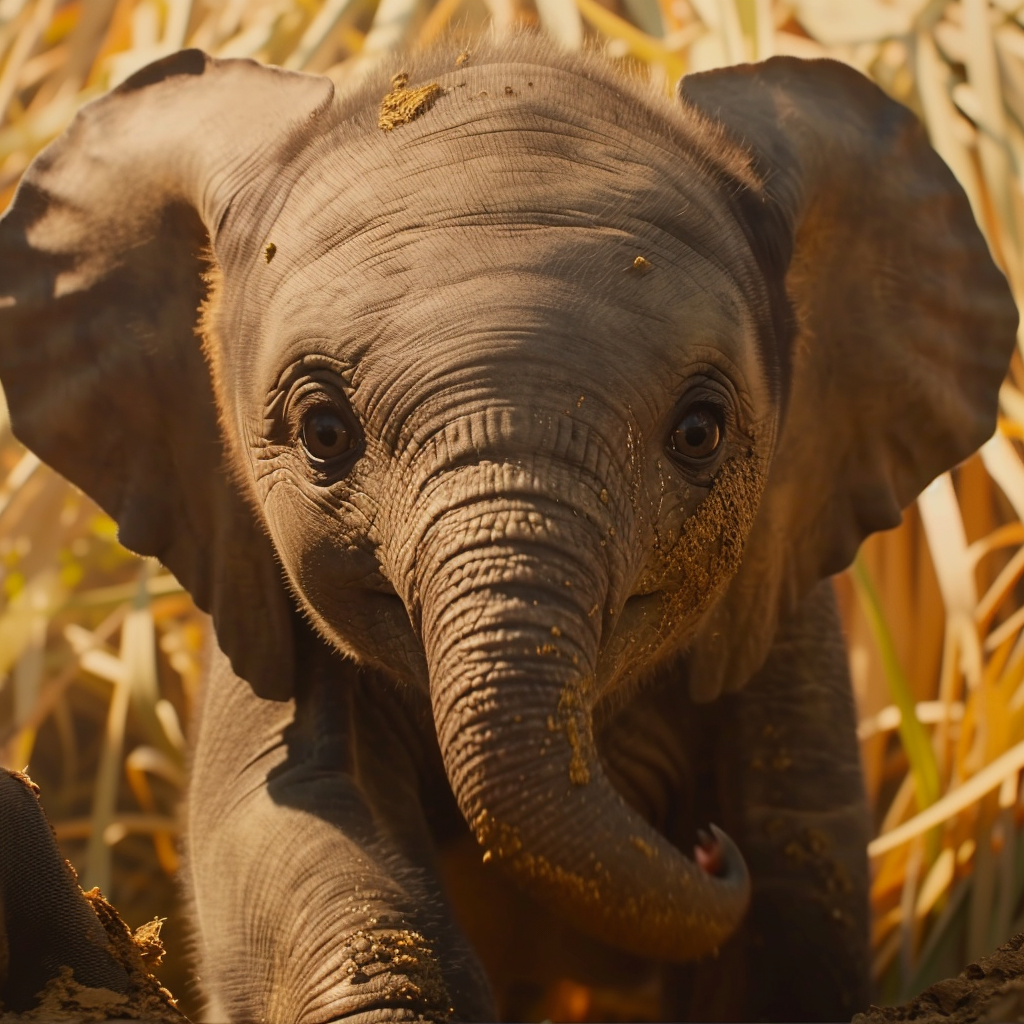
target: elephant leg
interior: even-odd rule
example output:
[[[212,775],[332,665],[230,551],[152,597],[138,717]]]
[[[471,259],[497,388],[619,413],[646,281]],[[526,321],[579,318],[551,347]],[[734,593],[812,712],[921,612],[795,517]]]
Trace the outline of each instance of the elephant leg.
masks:
[[[725,697],[708,709],[714,719],[716,813],[742,849],[752,877],[752,902],[742,927],[714,960],[677,972],[678,992],[684,983],[690,992],[675,1010],[691,1019],[846,1021],[869,1002],[869,878],[866,850],[869,828],[856,735],[856,719],[845,649],[830,581],[820,584],[781,627],[765,665],[741,692]]]
[[[421,751],[433,736],[429,716],[421,724],[392,684],[343,661],[310,639],[304,652],[299,693],[288,703],[261,700],[232,672],[227,660],[213,644],[196,731],[187,812],[185,884],[193,904],[201,981],[209,998],[208,1013],[219,1019],[318,1022],[335,1020],[490,1019],[494,1012],[483,972],[452,924],[431,859],[432,845],[420,803]]]

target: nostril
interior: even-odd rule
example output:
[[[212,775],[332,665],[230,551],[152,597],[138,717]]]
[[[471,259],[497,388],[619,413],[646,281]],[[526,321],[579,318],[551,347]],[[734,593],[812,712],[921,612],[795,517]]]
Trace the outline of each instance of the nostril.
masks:
[[[694,861],[707,874],[723,880],[732,879],[742,879],[746,877],[747,869],[738,848],[729,835],[713,824],[709,824],[708,829],[697,829],[697,842],[694,848]]]

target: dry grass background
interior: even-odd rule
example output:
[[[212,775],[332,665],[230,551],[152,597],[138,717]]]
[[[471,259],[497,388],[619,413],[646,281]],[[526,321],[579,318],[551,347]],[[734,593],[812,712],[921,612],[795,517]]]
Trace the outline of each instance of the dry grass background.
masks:
[[[960,180],[1020,303],[1024,295],[1024,0],[147,0],[0,0],[0,210],[8,204],[24,167],[81,106],[148,62],[188,44],[346,79],[395,46],[424,46],[443,32],[538,25],[569,47],[595,44],[668,89],[682,73],[778,54],[836,57],[860,69],[923,118],[933,143]],[[876,836],[872,843],[875,975],[879,1000],[896,1001],[947,975],[1024,927],[1024,473],[1024,365],[1018,355],[1002,393],[999,431],[978,456],[932,485],[897,530],[867,542],[853,570],[838,580],[861,719],[862,750]],[[176,802],[183,788],[184,739],[198,679],[199,616],[172,576],[119,548],[111,521],[13,440],[3,416],[0,429],[0,764],[28,768],[40,784],[60,841],[87,886],[99,884],[133,925],[164,914],[170,954],[162,974],[187,1007],[195,1005],[174,893]],[[555,1015],[582,1020],[595,1009],[586,994],[569,985],[549,1008]]]

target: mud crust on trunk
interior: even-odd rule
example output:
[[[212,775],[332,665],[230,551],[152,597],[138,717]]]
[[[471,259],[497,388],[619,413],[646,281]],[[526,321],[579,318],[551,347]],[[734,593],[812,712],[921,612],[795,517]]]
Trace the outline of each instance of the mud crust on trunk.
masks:
[[[938,982],[909,1002],[893,1007],[871,1007],[867,1013],[859,1014],[853,1018],[853,1024],[890,1024],[894,1022],[920,1022],[924,1024],[1013,1024],[1024,1021],[1024,933],[1017,935],[990,955],[970,965],[956,977]]]

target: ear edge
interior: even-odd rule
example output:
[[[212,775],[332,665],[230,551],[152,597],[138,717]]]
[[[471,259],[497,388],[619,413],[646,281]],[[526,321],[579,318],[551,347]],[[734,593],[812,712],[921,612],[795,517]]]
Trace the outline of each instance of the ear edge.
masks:
[[[200,76],[206,73],[214,59],[199,48],[189,48],[181,50],[148,64],[135,72],[116,87],[111,93],[121,95],[128,94],[179,76]]]

